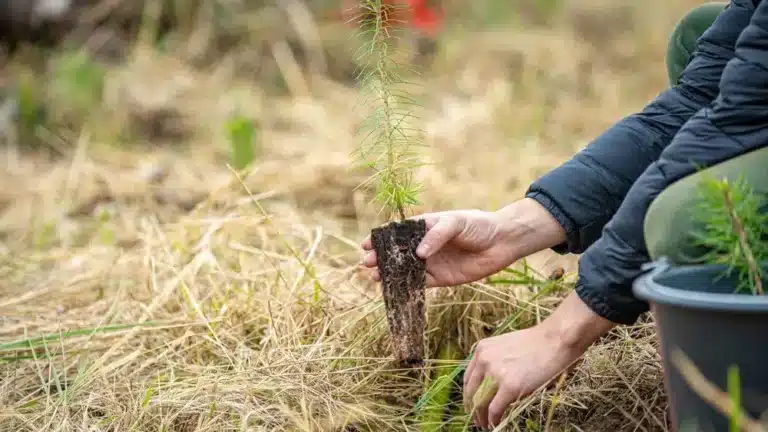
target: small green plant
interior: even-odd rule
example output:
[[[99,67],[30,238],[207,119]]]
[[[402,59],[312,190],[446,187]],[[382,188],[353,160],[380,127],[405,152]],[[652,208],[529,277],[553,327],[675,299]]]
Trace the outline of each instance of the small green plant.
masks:
[[[396,9],[403,7],[386,4],[380,0],[361,0],[359,4],[359,14],[360,37],[364,40],[358,56],[361,69],[357,77],[362,93],[368,97],[366,105],[370,110],[370,114],[361,126],[364,137],[354,154],[357,160],[375,173],[360,186],[375,185],[375,200],[390,210],[391,215],[398,215],[400,220],[404,220],[409,206],[418,204],[421,186],[414,178],[414,170],[422,164],[416,149],[421,146],[421,132],[415,124],[414,108],[418,105],[406,89],[413,84],[404,78],[404,71],[411,68],[400,62],[397,47],[399,30],[393,24],[391,17],[397,13]]]
[[[447,364],[437,367],[434,372],[434,376],[427,387],[427,391],[431,390],[430,398],[426,400],[425,405],[420,422],[420,432],[439,432],[445,429],[449,425],[444,420],[446,409],[450,407],[451,403],[451,394],[455,384],[454,377],[452,376],[450,364],[454,363],[458,355],[458,350],[454,341],[448,341],[440,351],[439,359]]]
[[[367,106],[373,108],[361,127],[365,136],[353,155],[374,173],[361,186],[375,185],[374,199],[388,209],[390,222],[387,226],[376,228],[371,231],[371,239],[382,278],[382,290],[388,322],[397,361],[406,368],[422,367],[424,348],[426,268],[424,260],[417,257],[415,250],[426,232],[425,220],[405,219],[409,206],[417,204],[421,188],[414,178],[415,169],[422,164],[415,149],[421,145],[419,131],[414,122],[413,108],[417,105],[407,90],[408,83],[400,73],[407,67],[398,61],[396,33],[402,30],[393,24],[399,7],[377,0],[361,0],[358,4],[360,36],[364,40],[359,54],[361,70],[357,77],[362,93],[368,97]]]
[[[256,127],[252,119],[237,115],[231,118],[226,124],[227,136],[229,141],[231,161],[233,168],[237,170],[242,170],[249,166],[255,158],[255,151]]]
[[[765,275],[761,263],[768,260],[768,214],[764,213],[768,205],[768,201],[765,196],[757,192],[741,177],[732,182],[725,179],[715,179],[707,176],[700,184],[700,204],[695,208],[696,219],[703,225],[703,229],[694,234],[696,244],[706,249],[703,260],[709,263],[724,263],[729,265],[728,272],[737,271],[739,278],[738,291],[748,291],[756,295],[763,295]]]
[[[19,74],[17,94],[18,112],[17,127],[19,139],[24,143],[28,143],[34,146],[37,144],[37,136],[39,129],[45,125],[44,97],[34,75],[29,71],[24,71]]]
[[[78,50],[71,52],[64,52],[55,59],[52,80],[53,100],[57,108],[61,111],[60,115],[76,123],[82,123],[88,120],[94,109],[101,105],[103,92],[106,80],[106,69],[92,60],[87,52],[83,50]]]

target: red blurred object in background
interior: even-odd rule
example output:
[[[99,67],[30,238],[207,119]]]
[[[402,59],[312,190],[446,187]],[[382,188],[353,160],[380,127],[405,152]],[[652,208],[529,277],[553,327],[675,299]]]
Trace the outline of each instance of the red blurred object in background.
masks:
[[[413,26],[422,32],[431,36],[435,36],[439,30],[442,18],[435,9],[430,8],[426,0],[407,0],[412,17],[411,22]]]
[[[439,32],[442,21],[442,17],[439,12],[428,4],[428,0],[381,0],[382,8],[381,15],[388,15],[382,18],[390,24],[396,25],[401,23],[411,27],[416,30],[421,34],[434,37]],[[348,22],[358,24],[354,20],[359,16],[361,0],[344,0],[342,15],[343,19]]]

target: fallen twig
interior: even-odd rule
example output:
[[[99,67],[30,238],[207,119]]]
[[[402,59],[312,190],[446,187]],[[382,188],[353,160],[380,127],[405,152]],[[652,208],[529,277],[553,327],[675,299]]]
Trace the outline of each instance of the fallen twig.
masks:
[[[672,361],[678,369],[686,382],[699,396],[725,416],[730,416],[733,411],[732,402],[727,393],[720,390],[705,377],[694,364],[681,350],[678,349],[672,352],[671,357]],[[747,432],[768,432],[768,428],[763,425],[754,419],[739,406],[742,429]]]

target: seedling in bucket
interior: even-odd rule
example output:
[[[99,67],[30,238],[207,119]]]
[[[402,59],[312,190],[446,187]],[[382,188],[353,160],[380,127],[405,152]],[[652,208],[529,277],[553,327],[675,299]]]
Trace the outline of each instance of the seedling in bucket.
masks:
[[[744,426],[748,415],[758,419],[768,408],[768,373],[765,365],[768,360],[768,346],[763,342],[768,331],[768,298],[764,291],[768,266],[768,216],[764,212],[768,202],[764,194],[754,189],[743,179],[732,181],[707,179],[701,184],[699,204],[692,208],[702,229],[697,231],[694,243],[705,251],[697,265],[680,265],[662,257],[647,267],[650,271],[635,282],[633,290],[638,297],[650,302],[658,328],[667,389],[670,397],[672,423],[676,430],[689,423],[695,423],[698,431],[726,431],[734,419],[727,416],[737,413]],[[738,368],[741,384],[738,406],[723,413],[721,407],[712,405],[711,389],[726,389],[729,372]],[[711,382],[704,386],[697,381]],[[680,368],[681,358],[685,367]]]

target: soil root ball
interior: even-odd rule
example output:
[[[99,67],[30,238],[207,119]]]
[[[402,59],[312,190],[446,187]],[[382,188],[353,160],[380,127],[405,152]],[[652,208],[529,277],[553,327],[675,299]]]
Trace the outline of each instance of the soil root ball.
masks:
[[[402,366],[411,368],[423,366],[424,350],[426,263],[416,255],[416,250],[426,232],[426,225],[423,219],[392,222],[385,226],[373,229],[371,233],[372,244],[377,256],[379,271],[381,275],[383,295],[389,327],[396,359]]]

